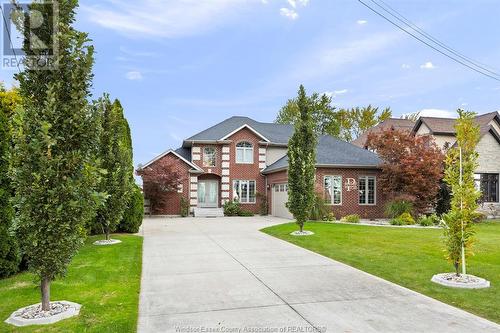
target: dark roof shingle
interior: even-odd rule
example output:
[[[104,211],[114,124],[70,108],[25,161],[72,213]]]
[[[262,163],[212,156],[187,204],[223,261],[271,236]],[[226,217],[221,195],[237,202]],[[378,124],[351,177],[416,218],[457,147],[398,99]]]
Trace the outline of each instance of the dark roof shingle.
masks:
[[[378,167],[382,162],[376,154],[372,152],[349,143],[327,135],[323,135],[319,137],[317,148],[316,165],[318,166],[371,167]],[[263,170],[263,173],[270,173],[279,170],[284,169],[288,167],[288,157],[285,156]]]

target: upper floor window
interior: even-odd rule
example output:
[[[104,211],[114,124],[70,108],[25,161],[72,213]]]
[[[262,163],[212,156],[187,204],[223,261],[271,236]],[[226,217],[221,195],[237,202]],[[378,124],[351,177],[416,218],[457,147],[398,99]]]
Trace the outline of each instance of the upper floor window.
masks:
[[[324,197],[327,204],[338,205],[342,203],[342,176],[324,176]]]
[[[236,163],[252,164],[253,162],[253,147],[251,143],[245,141],[243,142],[239,142],[236,146]]]
[[[360,176],[358,185],[359,193],[359,205],[376,205],[376,193],[375,195],[376,187],[376,176]]]
[[[212,167],[216,165],[216,149],[213,147],[205,147],[203,151],[203,165],[206,166],[212,166]]]

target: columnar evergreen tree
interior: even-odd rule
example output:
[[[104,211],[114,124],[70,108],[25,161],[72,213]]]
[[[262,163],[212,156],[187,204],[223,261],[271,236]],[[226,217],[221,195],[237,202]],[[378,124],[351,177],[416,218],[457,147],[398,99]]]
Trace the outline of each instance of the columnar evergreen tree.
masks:
[[[0,278],[14,274],[18,269],[20,258],[18,246],[15,238],[10,232],[13,216],[13,210],[10,201],[12,193],[11,185],[8,176],[9,160],[9,156],[11,145],[9,119],[13,111],[14,104],[10,103],[12,99],[7,97],[11,96],[0,86]]]
[[[24,29],[24,52],[35,61],[26,63],[23,72],[16,76],[19,82],[23,108],[15,115],[13,129],[14,147],[11,173],[15,190],[15,200],[17,211],[15,226],[29,270],[37,274],[41,282],[42,308],[45,312],[50,309],[50,283],[56,278],[64,275],[70,262],[84,241],[86,234],[85,225],[95,214],[99,196],[95,190],[98,175],[93,154],[97,140],[95,136],[95,120],[88,102],[92,77],[93,49],[86,34],[73,29],[77,0],[60,0],[57,23],[58,31],[56,36],[60,50],[55,56],[55,68],[40,70],[34,66],[47,58],[47,51],[30,48],[30,29]],[[44,4],[50,1],[32,3],[31,8],[40,12],[45,19],[53,15]],[[41,40],[52,40],[52,31],[39,29],[38,36]],[[28,16],[24,21],[29,22]]]
[[[444,219],[446,226],[444,230],[447,253],[447,257],[453,264],[458,276],[462,264],[462,273],[466,274],[465,258],[470,253],[470,249],[473,241],[472,237],[474,233],[473,228],[473,224],[475,212],[478,207],[477,203],[481,193],[476,189],[474,179],[474,171],[477,167],[477,153],[475,149],[480,137],[480,132],[479,127],[474,122],[475,113],[458,110],[459,117],[456,122],[455,126],[457,142],[448,152],[445,160],[446,166],[444,179],[451,189],[451,209],[449,213],[444,215]]]
[[[297,104],[300,111],[300,117],[295,123],[295,131],[288,143],[288,154],[289,165],[288,172],[289,196],[287,206],[289,210],[293,215],[302,233],[304,224],[308,218],[314,202],[315,171],[316,155],[317,136],[314,130],[314,124],[311,116],[312,112],[304,87],[301,85],[298,92]]]
[[[96,218],[97,223],[102,229],[108,241],[110,238],[110,234],[115,231],[120,221],[127,206],[131,192],[131,182],[133,174],[132,153],[129,134],[129,128],[126,120],[123,114],[123,108],[117,99],[112,104],[108,96],[106,95],[98,101],[98,108],[102,124],[100,139],[100,147],[99,151],[100,165],[104,172],[99,185],[100,192],[107,194],[107,199],[103,206],[99,208]]]

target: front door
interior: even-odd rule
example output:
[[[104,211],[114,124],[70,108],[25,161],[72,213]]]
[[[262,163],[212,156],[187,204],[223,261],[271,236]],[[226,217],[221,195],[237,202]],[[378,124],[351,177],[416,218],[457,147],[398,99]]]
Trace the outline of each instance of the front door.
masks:
[[[209,208],[218,207],[218,180],[200,180],[198,183],[198,207],[205,208]]]

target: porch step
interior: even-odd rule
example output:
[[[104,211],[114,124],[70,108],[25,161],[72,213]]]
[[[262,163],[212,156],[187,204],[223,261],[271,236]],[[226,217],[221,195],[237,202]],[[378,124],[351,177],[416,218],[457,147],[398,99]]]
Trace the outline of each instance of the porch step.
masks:
[[[224,216],[224,212],[223,208],[194,208],[194,216],[197,217],[222,217]]]

